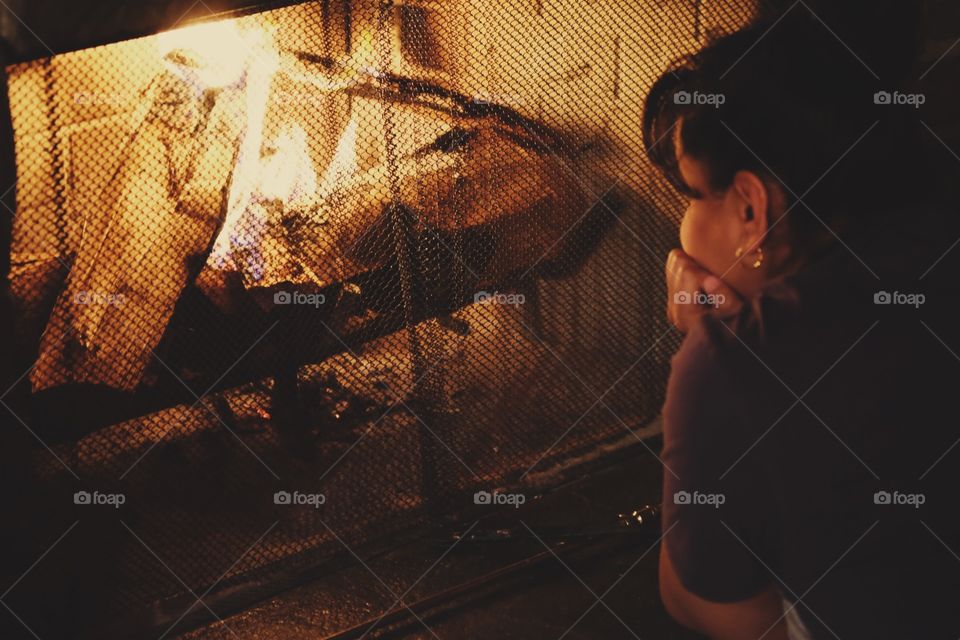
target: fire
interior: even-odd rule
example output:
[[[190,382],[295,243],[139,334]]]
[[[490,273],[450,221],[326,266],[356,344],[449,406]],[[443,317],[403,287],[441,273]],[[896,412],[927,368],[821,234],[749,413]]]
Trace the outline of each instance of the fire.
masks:
[[[223,228],[215,243],[208,262],[214,267],[239,269],[255,282],[260,280],[268,269],[267,261],[269,257],[262,250],[272,211],[280,211],[281,215],[290,207],[297,207],[311,200],[318,189],[316,171],[310,155],[307,134],[300,124],[287,123],[269,147],[267,153],[261,156],[258,145],[256,160],[241,161],[235,169],[235,200],[228,212]],[[234,256],[238,251],[242,257],[242,264],[237,264]]]
[[[349,64],[350,70],[359,73],[375,76],[379,76],[378,64],[379,60],[377,45],[374,35],[369,30],[363,30],[359,35],[356,40]]]
[[[254,283],[269,269],[262,247],[268,236],[270,215],[284,215],[291,210],[311,211],[316,222],[326,222],[330,208],[335,206],[337,186],[358,171],[357,148],[359,124],[355,115],[350,120],[339,140],[330,163],[319,180],[310,152],[308,134],[300,124],[290,122],[283,124],[274,140],[266,140],[265,126],[273,81],[278,73],[291,73],[269,29],[240,29],[234,21],[198,25],[162,34],[157,47],[168,68],[195,84],[199,90],[231,86],[238,90],[245,104],[246,122],[232,175],[225,220],[208,259],[208,265],[219,269],[240,270]],[[347,67],[347,86],[362,82],[364,77],[377,74],[375,39],[369,32],[362,32],[358,38]],[[333,91],[343,88],[342,81],[325,88]]]
[[[271,56],[262,54],[269,53],[270,37],[266,31],[258,29],[241,30],[234,21],[221,21],[194,25],[158,34],[155,40],[158,52],[168,69],[195,83],[199,89],[219,88],[237,84],[253,62],[272,65]]]
[[[264,194],[260,176],[264,168],[261,156],[268,102],[273,79],[280,66],[280,55],[274,41],[274,29],[269,26],[241,28],[235,20],[199,24],[159,34],[156,39],[158,53],[169,70],[193,85],[198,92],[229,87],[238,89],[245,106],[246,124],[239,145],[236,164],[232,173],[227,215],[221,232],[216,240],[209,261],[211,265],[222,268],[232,266],[231,256],[234,245],[242,246],[259,241],[258,236],[266,226],[266,221],[256,217],[253,206]],[[287,137],[277,142],[278,150],[298,144],[296,133],[287,132]],[[284,161],[273,159],[274,166]]]
[[[332,158],[317,189],[313,201],[315,205],[309,209],[310,214],[314,221],[319,224],[327,223],[331,216],[331,212],[341,200],[336,191],[345,181],[358,172],[357,153],[357,147],[359,124],[355,115],[353,115],[340,138]]]
[[[319,198],[328,197],[344,179],[354,174],[357,170],[357,144],[359,123],[354,115],[350,120],[338,143],[333,157],[326,171],[318,191]]]
[[[317,190],[317,176],[309,152],[306,132],[298,123],[286,124],[274,143],[274,151],[263,160],[261,177],[260,196],[266,199],[281,201],[286,204],[296,206],[310,200]]]
[[[253,28],[241,31],[233,21],[200,25],[168,34],[167,47],[175,34],[174,42],[201,59],[200,67],[228,73],[204,74],[203,79],[212,82],[204,88],[233,85],[240,86],[245,107],[246,122],[232,174],[227,212],[221,233],[216,239],[208,263],[217,268],[236,267],[232,258],[235,248],[249,252],[251,247],[258,247],[267,226],[267,210],[259,203],[271,199],[283,186],[277,176],[289,166],[284,158],[291,152],[300,152],[301,157],[292,162],[312,166],[306,151],[306,134],[288,130],[282,132],[275,144],[276,153],[265,160],[262,156],[266,116],[273,79],[280,65],[279,52],[269,29]],[[250,270],[255,280],[262,271],[262,265],[253,265]],[[264,176],[271,175],[269,166],[273,167],[273,184],[264,183]]]

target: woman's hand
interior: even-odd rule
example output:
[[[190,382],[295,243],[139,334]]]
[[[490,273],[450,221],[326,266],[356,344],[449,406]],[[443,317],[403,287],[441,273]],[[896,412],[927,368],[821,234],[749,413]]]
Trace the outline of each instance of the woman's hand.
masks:
[[[669,321],[684,334],[703,313],[715,313],[721,315],[733,315],[740,309],[743,303],[738,294],[724,282],[700,265],[680,249],[675,249],[670,252],[666,263],[667,301],[667,316]]]

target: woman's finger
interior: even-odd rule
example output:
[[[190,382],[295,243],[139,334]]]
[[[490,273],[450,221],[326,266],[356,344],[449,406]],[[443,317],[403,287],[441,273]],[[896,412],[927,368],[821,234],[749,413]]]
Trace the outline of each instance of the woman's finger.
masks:
[[[701,286],[707,297],[708,302],[712,306],[722,315],[731,315],[737,313],[742,306],[743,302],[740,296],[727,284],[718,277],[712,274],[708,274],[702,281]]]
[[[724,315],[734,314],[740,309],[742,302],[737,293],[728,285],[703,267],[680,249],[674,249],[669,253],[666,265],[666,274],[668,295],[667,306],[667,319],[682,332],[686,332],[699,316],[706,312],[714,312]]]
[[[709,274],[683,252],[679,250],[673,250],[668,258],[667,269],[667,290],[668,294],[667,307],[668,320],[682,332],[686,332],[697,316],[706,311],[700,304],[703,295],[702,288],[702,280]]]

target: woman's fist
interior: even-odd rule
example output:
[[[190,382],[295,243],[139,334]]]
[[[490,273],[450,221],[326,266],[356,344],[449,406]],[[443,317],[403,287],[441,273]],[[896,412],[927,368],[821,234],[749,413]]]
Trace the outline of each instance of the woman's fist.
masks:
[[[722,315],[731,315],[737,312],[743,304],[738,294],[719,278],[705,269],[680,249],[674,249],[669,253],[666,264],[667,302],[667,316],[669,321],[682,332],[686,333],[699,316],[705,313],[716,313]]]

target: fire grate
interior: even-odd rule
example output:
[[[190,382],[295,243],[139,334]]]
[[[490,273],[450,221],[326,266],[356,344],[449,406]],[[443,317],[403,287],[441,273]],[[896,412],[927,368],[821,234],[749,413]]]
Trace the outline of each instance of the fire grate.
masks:
[[[310,566],[343,551],[473,507],[477,490],[550,484],[549,468],[606,445],[637,443],[660,410],[671,355],[680,341],[663,319],[662,257],[674,245],[680,202],[648,169],[639,136],[645,90],[669,61],[752,17],[740,3],[638,3],[545,1],[380,3],[343,0],[295,4],[9,67],[9,90],[16,136],[18,183],[10,278],[25,376],[5,402],[41,438],[32,458],[51,506],[45,516],[52,540],[75,523],[53,554],[74,559],[37,567],[6,599],[38,631],[54,624],[32,595],[65,585],[50,597],[88,628],[102,628],[110,620],[178,618],[177,597],[240,589],[286,568]]]

